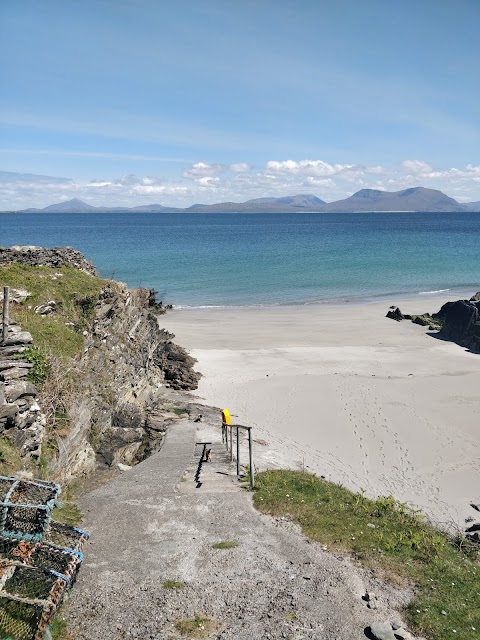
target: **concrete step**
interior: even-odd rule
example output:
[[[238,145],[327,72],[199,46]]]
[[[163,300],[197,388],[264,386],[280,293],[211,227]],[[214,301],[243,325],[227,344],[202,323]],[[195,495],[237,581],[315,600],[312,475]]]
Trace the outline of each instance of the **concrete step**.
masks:
[[[237,492],[242,490],[242,484],[236,476],[236,462],[230,462],[230,453],[226,451],[225,445],[220,442],[205,443],[197,441],[191,463],[187,468],[177,488],[180,492],[188,494],[193,493],[204,494]],[[210,461],[206,461],[205,454],[207,450],[211,450],[211,456]]]

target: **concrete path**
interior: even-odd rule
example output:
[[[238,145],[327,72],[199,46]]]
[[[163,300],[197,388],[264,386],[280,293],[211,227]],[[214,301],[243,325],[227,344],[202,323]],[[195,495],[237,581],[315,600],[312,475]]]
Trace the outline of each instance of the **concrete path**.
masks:
[[[76,640],[122,640],[126,639],[165,640],[184,637],[175,625],[196,615],[206,616],[214,619],[213,628],[200,637],[240,640],[288,638],[295,639],[359,640],[364,637],[364,628],[375,621],[399,620],[395,608],[408,596],[377,584],[373,576],[354,567],[345,559],[329,554],[318,545],[307,540],[292,523],[259,514],[252,506],[250,493],[241,488],[222,446],[217,414],[202,408],[203,423],[197,424],[184,420],[171,427],[161,451],[108,484],[85,496],[79,503],[85,514],[84,526],[93,535],[85,550],[85,561],[66,612],[67,618]],[[368,589],[380,596],[378,611],[368,610],[362,597]],[[196,446],[195,441],[212,442],[213,462],[201,462],[202,446]],[[212,544],[222,541],[236,541],[239,546],[229,549],[213,549]],[[182,589],[168,589],[163,584],[171,579],[183,583]]]

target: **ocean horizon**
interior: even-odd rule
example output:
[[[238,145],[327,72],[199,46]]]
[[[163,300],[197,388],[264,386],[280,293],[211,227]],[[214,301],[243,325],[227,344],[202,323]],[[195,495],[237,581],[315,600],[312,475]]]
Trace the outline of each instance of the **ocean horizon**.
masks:
[[[480,213],[390,213],[356,213],[200,214],[63,213],[5,214],[0,217],[0,245],[74,246],[94,262],[102,276],[123,281],[132,287],[143,286],[158,290],[158,298],[178,308],[273,306],[312,304],[350,304],[387,299],[427,295],[464,297],[480,289],[480,260],[478,249],[480,234]]]

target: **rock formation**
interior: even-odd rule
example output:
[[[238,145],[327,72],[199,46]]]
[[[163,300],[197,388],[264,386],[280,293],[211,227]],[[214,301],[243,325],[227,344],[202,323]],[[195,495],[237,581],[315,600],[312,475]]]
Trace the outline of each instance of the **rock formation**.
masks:
[[[442,324],[441,334],[447,339],[452,341],[473,351],[480,352],[480,291],[469,300],[460,300],[453,302],[449,302],[442,306],[438,313],[432,315],[434,318],[440,320]]]
[[[33,365],[21,359],[21,353],[33,346],[32,336],[12,322],[0,351],[0,434],[14,442],[26,464],[39,458],[43,444],[47,451],[50,471],[61,480],[101,467],[134,464],[161,448],[168,425],[178,419],[178,402],[183,408],[191,398],[177,398],[177,413],[171,399],[167,400],[168,388],[175,390],[196,389],[200,374],[192,370],[195,360],[183,349],[172,342],[173,335],[158,326],[159,315],[168,307],[156,302],[153,292],[146,289],[130,289],[124,284],[106,280],[99,294],[86,299],[88,321],[86,327],[76,328],[72,322],[71,330],[83,333],[84,341],[83,353],[66,364],[55,360],[56,380],[51,372],[38,398],[36,387],[26,378]],[[81,253],[69,248],[12,247],[8,249],[0,248],[0,266],[16,261],[31,266],[48,266],[57,269],[66,264],[92,275],[96,274],[95,267],[85,260]],[[54,300],[46,300],[30,311],[46,318],[55,317],[58,306]],[[52,427],[60,414],[64,426],[60,429]],[[44,416],[40,409],[43,397],[48,401]]]
[[[430,330],[437,330],[446,339],[480,353],[480,292],[478,292],[468,300],[460,300],[444,304],[438,312],[431,315],[427,313],[416,315],[404,315],[399,308],[394,306],[388,310],[386,317],[399,321],[406,319],[423,326],[428,326]]]
[[[0,266],[7,266],[13,262],[33,266],[46,266],[54,268],[58,268],[65,265],[71,265],[85,272],[93,275],[97,275],[95,266],[85,259],[82,253],[70,247],[65,247],[45,248],[37,246],[14,246],[10,247],[0,247]]]

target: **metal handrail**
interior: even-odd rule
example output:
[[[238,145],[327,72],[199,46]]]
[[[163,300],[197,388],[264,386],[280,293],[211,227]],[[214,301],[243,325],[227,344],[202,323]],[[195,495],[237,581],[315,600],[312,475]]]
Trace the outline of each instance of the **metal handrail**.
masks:
[[[230,451],[230,461],[233,462],[233,429],[236,428],[236,452],[237,476],[240,476],[240,447],[239,430],[242,429],[248,431],[249,458],[250,476],[250,485],[253,490],[255,483],[255,477],[253,461],[253,450],[252,427],[242,425],[230,424],[222,424],[222,441],[225,441],[227,451]]]

